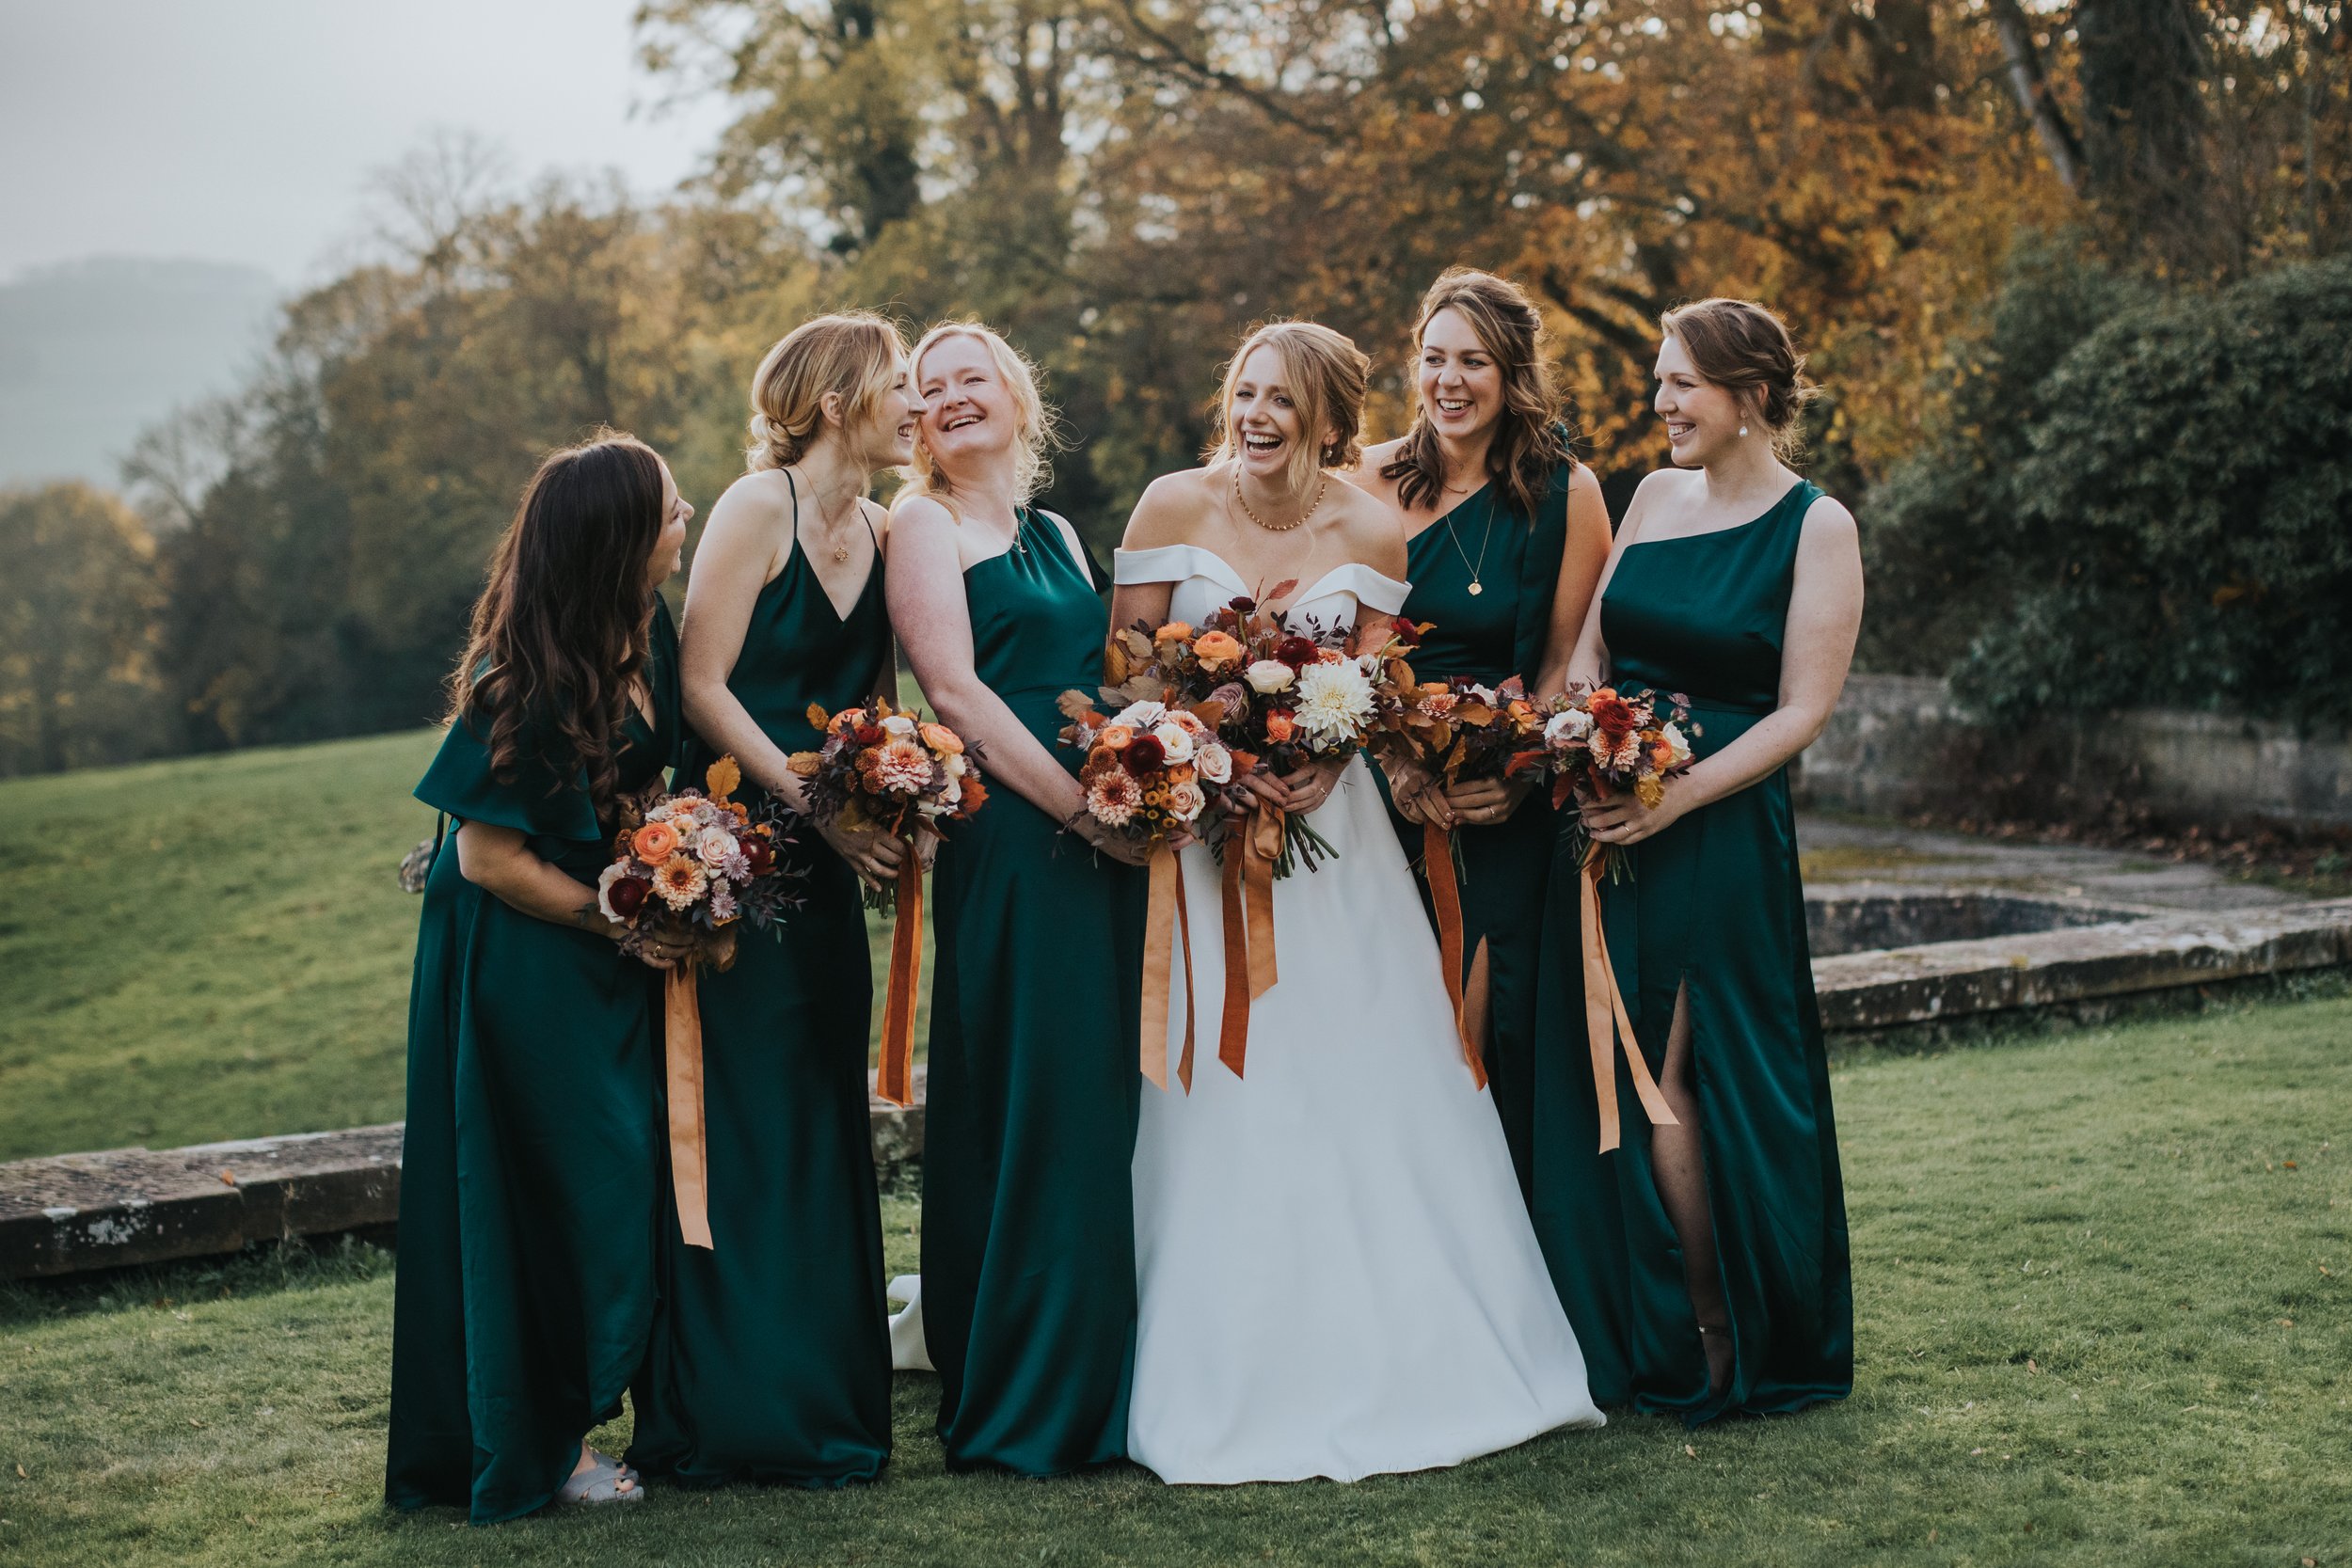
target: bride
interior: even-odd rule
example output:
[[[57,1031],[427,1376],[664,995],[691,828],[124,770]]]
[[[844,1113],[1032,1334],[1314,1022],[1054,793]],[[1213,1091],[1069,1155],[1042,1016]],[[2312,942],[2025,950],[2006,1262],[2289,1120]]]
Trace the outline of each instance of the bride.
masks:
[[[1133,1168],[1139,1316],[1127,1440],[1130,1457],[1170,1482],[1216,1483],[1364,1476],[1449,1465],[1564,1426],[1599,1426],[1578,1345],[1546,1272],[1494,1109],[1464,1066],[1436,945],[1380,796],[1360,758],[1250,781],[1261,798],[1292,813],[1310,813],[1337,857],[1274,884],[1278,982],[1253,1004],[1245,1080],[1216,1062],[1215,1004],[1202,1006],[1200,1067],[1190,1093],[1146,1088]],[[1299,626],[1350,627],[1359,609],[1392,615],[1404,605],[1406,547],[1399,519],[1383,502],[1328,473],[1356,461],[1368,361],[1344,336],[1295,321],[1256,330],[1227,367],[1220,444],[1206,467],[1157,479],[1139,501],[1116,561],[1113,625],[1193,622],[1244,594]],[[1208,848],[1182,851],[1195,996],[1215,999],[1223,990],[1217,870]],[[1184,1038],[1183,987],[1171,1002],[1170,1045]]]

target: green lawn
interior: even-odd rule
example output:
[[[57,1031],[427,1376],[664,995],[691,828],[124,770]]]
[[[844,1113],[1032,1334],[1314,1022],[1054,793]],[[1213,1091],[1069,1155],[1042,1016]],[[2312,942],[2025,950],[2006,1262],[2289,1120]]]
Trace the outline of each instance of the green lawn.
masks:
[[[2278,1565],[2352,1562],[2351,1170],[2333,1144],[2352,1109],[2352,998],[2256,1006],[1927,1057],[1863,1057],[1836,1073],[1859,1291],[1859,1387],[1844,1406],[1700,1431],[1633,1418],[1429,1476],[1222,1491],[1167,1490],[1133,1469],[1049,1484],[946,1476],[928,1427],[931,1381],[900,1379],[897,1461],[882,1485],[846,1493],[660,1491],[628,1513],[548,1517],[471,1532],[451,1512],[398,1518],[379,1506],[392,1261],[375,1251],[160,1272],[103,1285],[0,1293],[0,1561],[56,1564],[405,1563],[1152,1564],[1967,1564]],[[913,1205],[887,1205],[893,1267],[912,1262]]]
[[[399,858],[434,827],[434,815],[408,795],[437,742],[434,732],[0,782],[0,1159],[141,1144],[157,1147],[392,1121],[402,1117],[405,1012],[417,901],[395,885]],[[878,980],[887,955],[887,927],[874,927]]]

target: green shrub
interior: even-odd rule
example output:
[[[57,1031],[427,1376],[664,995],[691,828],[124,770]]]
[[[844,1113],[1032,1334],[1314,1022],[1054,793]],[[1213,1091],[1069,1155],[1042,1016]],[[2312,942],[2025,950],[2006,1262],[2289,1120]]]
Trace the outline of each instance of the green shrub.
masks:
[[[1963,700],[1994,718],[2131,706],[2233,707],[2304,722],[2352,720],[2352,261],[2284,268],[2217,293],[2153,299],[2136,287],[2032,253],[2021,258],[1979,339],[1980,372],[1962,377],[1947,427],[1872,496],[1873,650],[1907,650],[1911,668],[1947,669]]]

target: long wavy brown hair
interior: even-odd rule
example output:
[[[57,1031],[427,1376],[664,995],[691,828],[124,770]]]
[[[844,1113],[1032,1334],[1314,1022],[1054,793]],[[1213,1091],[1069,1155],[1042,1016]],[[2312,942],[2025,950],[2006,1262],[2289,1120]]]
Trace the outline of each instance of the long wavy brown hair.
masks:
[[[655,589],[648,584],[648,559],[664,524],[662,467],[653,449],[624,433],[601,432],[588,441],[550,453],[534,473],[493,557],[486,588],[475,606],[467,648],[451,675],[449,722],[465,721],[485,739],[495,777],[511,781],[529,749],[551,769],[561,787],[584,769],[599,818],[607,816],[618,782],[616,752],[648,657]]]
[[[1458,266],[1443,273],[1424,294],[1411,336],[1417,356],[1429,323],[1438,311],[1452,308],[1466,319],[1501,371],[1505,404],[1487,454],[1488,479],[1501,484],[1514,511],[1533,518],[1560,463],[1574,461],[1565,433],[1567,404],[1545,349],[1547,333],[1539,311],[1519,286],[1489,273]],[[1442,454],[1425,411],[1417,408],[1414,423],[1394,457],[1380,469],[1381,478],[1397,482],[1399,500],[1408,509],[1441,499],[1445,478]]]

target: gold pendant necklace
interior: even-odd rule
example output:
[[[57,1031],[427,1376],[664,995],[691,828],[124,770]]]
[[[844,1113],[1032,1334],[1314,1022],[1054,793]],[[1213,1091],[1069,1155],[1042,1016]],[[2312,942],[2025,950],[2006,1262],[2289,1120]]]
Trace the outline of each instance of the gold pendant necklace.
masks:
[[[1454,529],[1453,520],[1454,508],[1444,515],[1450,540],[1471,575],[1468,592],[1472,597],[1483,594],[1483,562],[1491,539],[1494,513],[1490,503],[1479,557],[1475,565],[1463,548]],[[1466,494],[1464,503],[1470,498]]]
[[[835,525],[833,518],[826,515],[821,496],[814,479],[803,468],[803,477],[808,479],[813,496],[817,500],[820,520],[827,533],[835,532]],[[837,563],[844,563],[850,559],[850,549],[848,544],[836,544],[832,552],[834,561]],[[853,497],[850,505],[855,508],[856,500]]]

